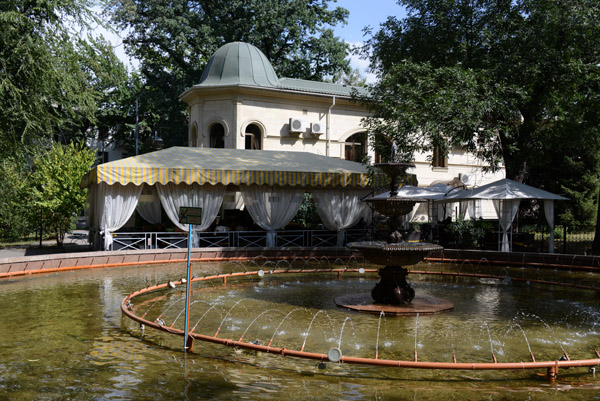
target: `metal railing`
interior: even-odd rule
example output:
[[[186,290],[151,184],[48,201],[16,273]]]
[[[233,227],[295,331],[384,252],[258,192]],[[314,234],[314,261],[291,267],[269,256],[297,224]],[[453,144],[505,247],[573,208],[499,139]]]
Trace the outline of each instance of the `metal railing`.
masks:
[[[595,233],[595,226],[591,225],[556,225],[554,232],[554,248],[556,253],[585,255],[590,253],[594,239]],[[529,226],[520,230],[523,233],[529,234],[532,239],[529,246],[537,251],[546,252],[548,248],[548,244],[550,239],[550,231],[548,226],[541,225],[539,226]]]
[[[188,247],[188,234],[184,232],[118,232],[113,234],[113,243],[110,250],[168,249]],[[219,247],[235,247],[239,248],[256,247],[266,247],[267,231],[229,231],[227,232],[197,232],[198,247],[204,248]],[[276,232],[276,242],[278,247],[337,247],[338,232],[327,230],[283,230]],[[346,233],[344,244],[348,242],[366,240],[369,236],[369,229],[348,229]]]
[[[188,244],[187,232],[118,232],[113,234],[113,244],[109,250],[169,249],[180,248],[187,248]],[[554,247],[555,253],[584,255],[590,253],[594,237],[595,226],[568,226],[556,225],[555,230]],[[242,248],[266,246],[266,231],[229,231],[227,232],[198,232],[198,247],[206,248],[217,247],[233,247]],[[276,232],[276,243],[278,247],[336,247],[338,232],[329,230],[284,230]],[[547,252],[550,238],[548,225],[520,227],[519,232],[512,233],[512,249],[516,252]],[[373,239],[377,234],[367,229],[348,229],[343,244],[356,241],[360,241]],[[498,250],[498,231],[491,231],[472,249],[481,249]],[[457,248],[456,244],[451,241],[442,245],[448,248]],[[429,242],[438,243],[439,239],[430,237]]]

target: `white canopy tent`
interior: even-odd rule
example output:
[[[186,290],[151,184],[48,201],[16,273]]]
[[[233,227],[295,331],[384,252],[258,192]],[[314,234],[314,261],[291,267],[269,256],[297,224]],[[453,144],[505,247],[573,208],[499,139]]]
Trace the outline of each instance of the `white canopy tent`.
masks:
[[[361,216],[366,205],[360,201],[369,182],[368,170],[359,163],[302,152],[262,151],[254,150],[174,147],[95,166],[82,180],[82,187],[89,187],[88,198],[90,208],[87,215],[91,238],[95,249],[111,247],[113,233],[125,224],[137,208],[150,220],[156,212],[156,204],[137,207],[143,189],[157,197],[170,220],[182,230],[187,231],[190,226],[179,224],[178,213],[181,206],[202,208],[202,224],[194,227],[194,231],[205,231],[217,217],[227,187],[237,188],[241,193],[246,207],[255,222],[262,228],[268,231],[267,246],[275,246],[275,231],[287,225],[297,212],[302,202],[304,192],[318,191],[320,213],[327,216],[327,226],[343,235],[343,231],[358,221],[357,216]],[[333,203],[341,207],[332,207],[326,203]],[[196,238],[195,234],[191,242],[194,247]]]
[[[550,227],[550,237],[549,252],[554,253],[554,200],[569,200],[559,195],[505,178],[474,189],[464,189],[448,193],[441,201],[445,202],[452,201],[468,201],[478,199],[492,200],[497,214],[502,235],[501,241],[499,243],[499,250],[505,252],[510,251],[512,247],[508,239],[508,232],[516,215],[521,200],[526,199],[537,199],[544,200],[544,204],[545,216]]]

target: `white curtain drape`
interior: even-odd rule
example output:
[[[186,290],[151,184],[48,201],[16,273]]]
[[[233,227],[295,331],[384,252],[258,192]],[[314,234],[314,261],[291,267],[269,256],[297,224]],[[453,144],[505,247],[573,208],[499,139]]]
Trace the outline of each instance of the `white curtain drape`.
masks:
[[[452,218],[454,209],[457,202],[435,202],[434,205],[437,204],[434,210],[434,222],[443,222],[448,218]]]
[[[143,187],[132,184],[124,185],[117,184],[109,185],[103,182],[98,184],[95,190],[96,202],[95,209],[90,217],[92,222],[100,229],[99,234],[104,236],[103,250],[108,250],[113,242],[113,238],[112,233],[122,227],[129,219],[135,210]]]
[[[554,227],[555,223],[554,218],[554,200],[545,199],[544,202],[544,206],[545,216],[550,228],[549,252],[550,253],[554,253]]]
[[[254,221],[263,229],[267,231],[267,247],[272,247],[276,246],[276,237],[275,230],[285,227],[294,217],[297,213],[304,199],[304,189],[300,188],[284,188],[280,187],[251,185],[250,186],[242,185],[240,188],[244,204]]]
[[[144,183],[144,187],[136,208],[141,217],[150,224],[159,224],[161,221],[161,203],[156,190],[154,186],[149,186]]]
[[[500,251],[507,252],[511,251],[511,248],[508,237],[508,231],[510,228],[519,208],[520,200],[516,199],[509,199],[505,200],[493,200],[494,207],[499,220],[499,224],[502,232],[502,239],[499,248]]]
[[[184,231],[189,231],[189,225],[179,223],[179,211],[180,207],[191,207],[202,208],[202,217],[201,224],[193,226],[192,231],[193,231],[191,248],[198,247],[198,238],[195,233],[198,231],[204,231],[212,224],[216,217],[222,204],[225,192],[225,186],[221,185],[207,185],[191,184],[193,185],[167,183],[167,185],[163,185],[157,184],[156,187],[161,203],[169,219],[178,227]]]
[[[459,215],[461,220],[465,220],[467,218],[475,219],[476,217],[476,201],[474,200],[461,200],[459,203]]]
[[[338,232],[337,241],[337,246],[343,246],[345,241],[345,230],[357,224],[365,214],[365,208],[368,208],[367,204],[360,199],[367,193],[363,190],[343,189],[319,189],[312,192],[319,216],[326,227],[331,230],[335,230]]]

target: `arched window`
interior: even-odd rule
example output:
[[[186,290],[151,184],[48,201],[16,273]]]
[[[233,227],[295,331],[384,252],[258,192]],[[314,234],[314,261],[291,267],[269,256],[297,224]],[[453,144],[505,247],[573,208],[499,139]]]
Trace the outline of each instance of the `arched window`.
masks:
[[[344,159],[359,162],[363,160],[366,155],[367,151],[367,136],[366,132],[361,132],[352,135],[345,141],[344,146]]]
[[[255,124],[248,124],[245,130],[245,149],[249,149],[258,150],[262,149],[262,134],[261,130],[259,126]]]
[[[218,123],[214,123],[210,128],[209,141],[210,139],[210,148],[224,148],[224,140],[225,130],[222,124]]]

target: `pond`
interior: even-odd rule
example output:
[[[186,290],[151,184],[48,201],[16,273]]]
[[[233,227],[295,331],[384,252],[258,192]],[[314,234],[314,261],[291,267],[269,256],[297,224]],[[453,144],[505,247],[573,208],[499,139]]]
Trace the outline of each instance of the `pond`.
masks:
[[[88,270],[0,281],[0,307],[3,311],[0,329],[0,390],[11,399],[97,399],[101,400],[156,399],[337,399],[360,400],[385,399],[435,400],[440,399],[562,399],[569,400],[592,399],[600,394],[600,378],[582,368],[562,369],[556,382],[547,381],[543,371],[476,372],[470,371],[430,371],[325,363],[251,352],[195,341],[193,353],[183,353],[183,338],[147,329],[123,316],[119,306],[124,297],[134,290],[180,278],[186,273],[184,264]],[[410,277],[418,293],[430,294],[450,300],[455,306],[454,311],[432,316],[394,318],[350,312],[334,306],[335,296],[371,291],[377,275],[349,275],[340,280],[334,274],[262,277],[245,277],[227,284],[205,283],[194,287],[190,323],[198,325],[195,331],[236,340],[241,337],[296,349],[305,346],[308,352],[325,352],[332,347],[339,347],[345,355],[410,360],[416,348],[420,360],[451,362],[453,353],[460,362],[490,362],[492,352],[501,361],[528,360],[530,349],[538,360],[555,360],[565,352],[573,359],[594,358],[594,350],[599,348],[600,309],[594,293],[571,289],[474,279],[454,280],[421,276]],[[137,299],[134,308],[150,320],[160,316],[168,326],[181,324],[183,288],[169,289]],[[195,275],[257,268],[225,263],[194,264]]]

